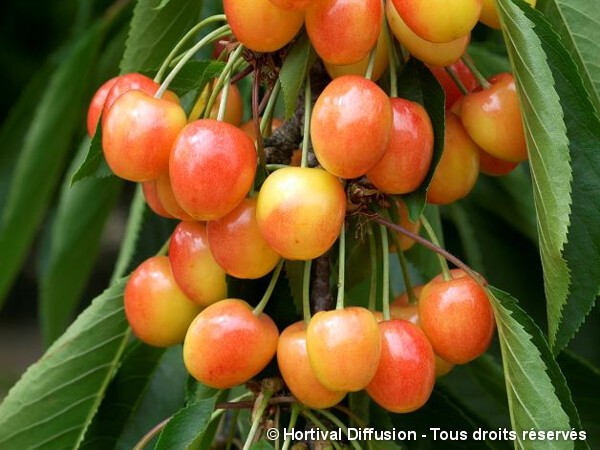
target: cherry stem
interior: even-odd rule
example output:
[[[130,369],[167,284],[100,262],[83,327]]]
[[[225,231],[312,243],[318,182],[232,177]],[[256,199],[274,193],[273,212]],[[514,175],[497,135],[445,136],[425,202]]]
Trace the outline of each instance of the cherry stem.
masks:
[[[230,450],[233,444],[237,430],[237,426],[240,409],[235,409],[232,414],[230,425],[227,435],[226,442],[225,450]]]
[[[400,239],[396,238],[397,253],[399,262],[401,269],[406,290],[408,296],[409,304],[413,305],[417,303],[417,298],[414,291],[408,268],[408,264],[404,252],[400,247]]]
[[[300,413],[301,409],[302,408],[300,404],[294,404],[292,407],[290,419],[287,429],[288,430],[292,430],[295,426]],[[284,437],[284,444],[281,450],[288,450],[289,447],[293,439],[289,438],[285,439]]]
[[[309,260],[305,262],[303,276],[303,286],[302,295],[303,305],[303,309],[304,321],[308,327],[311,317],[310,304],[310,280],[311,276],[312,260]]]
[[[224,85],[221,94],[221,98],[217,118],[218,121],[223,121],[226,113],[227,107],[227,103],[230,87],[230,71],[225,77],[224,81]]]
[[[270,129],[269,125],[272,124],[272,118],[274,109],[276,105],[277,100],[280,89],[280,83],[277,81],[270,92],[269,96],[268,101],[264,110],[261,121],[260,126],[261,135],[270,135]]]
[[[225,14],[219,14],[207,18],[198,23],[185,34],[170,52],[162,64],[154,79],[155,82],[160,83],[167,69],[175,57],[185,44],[205,26],[218,21],[227,21]]]
[[[253,69],[251,65],[246,66],[243,70],[236,74],[232,77],[231,82],[233,84],[235,84],[240,81],[251,73],[252,73]]]
[[[264,413],[269,404],[269,402],[273,394],[273,392],[269,390],[262,390],[262,397],[257,398],[258,406],[255,410],[255,416],[252,425],[245,442],[242,450],[248,450],[251,446],[253,442],[261,422]]]
[[[381,242],[382,249],[383,267],[382,297],[383,317],[386,321],[391,319],[389,297],[390,293],[389,284],[390,275],[389,264],[389,249],[388,232],[384,225],[380,224]]]
[[[255,316],[259,316],[262,312],[266,306],[272,294],[280,274],[284,261],[285,260],[281,259],[272,274],[271,280],[263,297],[257,306],[254,308],[253,313]]]
[[[142,450],[151,442],[153,438],[159,434],[171,419],[173,417],[169,417],[161,422],[155,426],[142,437],[133,448],[132,450]]]
[[[213,106],[216,101],[216,99],[219,94],[224,87],[226,80],[229,80],[235,64],[237,63],[243,50],[243,46],[239,45],[236,49],[230,56],[223,70],[218,78],[214,83],[208,100],[205,107],[204,114],[204,118],[209,117]],[[223,100],[221,98],[221,103]]]
[[[210,33],[193,46],[191,49],[186,52],[162,83],[155,95],[156,98],[161,98],[164,93],[168,88],[170,84],[184,66],[193,56],[197,52],[204,46],[225,35],[230,34],[230,29],[229,25],[224,25]]]
[[[342,224],[339,239],[339,258],[338,263],[339,267],[338,276],[338,289],[336,305],[336,310],[340,310],[344,308],[344,300],[345,278],[345,224]]]
[[[469,92],[458,76],[453,67],[449,67],[447,66],[443,68],[446,72],[451,78],[454,83],[463,95],[467,95]]]
[[[481,73],[472,60],[469,56],[463,56],[461,59],[468,69],[472,72],[480,86],[485,89],[490,89],[491,85],[487,80]]]
[[[169,237],[161,247],[155,256],[166,256],[170,245],[171,237]]]
[[[373,220],[391,229],[411,238],[428,249],[444,257],[448,261],[452,262],[454,265],[463,270],[471,277],[479,283],[486,287],[487,281],[474,271],[465,263],[444,249],[419,235],[412,232],[399,225],[395,224],[384,218],[378,215],[372,218]]]
[[[255,402],[251,401],[232,401],[230,402],[222,402],[216,404],[215,409],[228,410],[251,409],[255,406]],[[270,405],[293,404],[299,403],[295,397],[289,396],[279,396],[277,397],[271,397],[268,403]]]
[[[376,307],[377,279],[377,260],[376,243],[373,228],[370,223],[367,232],[369,239],[369,245],[370,261],[371,269],[370,278],[369,301],[368,306],[371,311],[375,311]]]
[[[397,60],[396,48],[394,44],[394,39],[392,36],[391,30],[387,21],[388,20],[384,20],[384,24],[387,44],[388,49],[389,61],[390,90],[390,97],[398,97],[397,74],[396,68]]]
[[[349,436],[349,431],[347,426],[334,414],[327,410],[320,409],[316,411],[335,425],[343,431],[346,436]],[[353,447],[357,450],[362,450],[357,440],[353,438],[350,442]]]
[[[305,104],[304,113],[303,136],[302,146],[301,167],[308,167],[308,151],[310,135],[310,123],[311,117],[312,99],[311,86],[310,75],[311,74],[307,73],[305,84]]]
[[[441,248],[440,242],[432,226],[428,220],[423,214],[420,219],[422,224],[434,245]],[[442,255],[438,253],[437,255],[442,272],[444,280],[448,281],[452,279],[446,259]]]
[[[303,410],[302,413],[306,418],[320,429],[324,431],[330,430],[324,425],[324,423],[317,418],[315,414],[308,410]],[[342,450],[342,448],[338,442],[336,441],[331,440],[330,442],[336,450]]]
[[[365,75],[365,79],[372,80],[375,61],[376,60],[377,46],[377,42],[374,47],[372,49],[370,53],[367,67]]]

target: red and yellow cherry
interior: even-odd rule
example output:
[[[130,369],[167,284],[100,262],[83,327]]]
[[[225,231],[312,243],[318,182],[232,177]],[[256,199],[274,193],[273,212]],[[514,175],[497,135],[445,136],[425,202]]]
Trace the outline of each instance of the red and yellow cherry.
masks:
[[[425,404],[431,395],[435,382],[435,369],[434,354],[430,343],[421,329],[408,321],[395,319],[378,323],[381,335],[381,355],[375,375],[366,388],[367,393],[374,401],[387,410],[397,413],[407,413],[417,410]]]
[[[443,67],[429,66],[430,70],[443,88],[446,96],[446,109],[450,109],[463,95],[451,77]],[[457,62],[449,66],[448,69],[453,71],[466,89],[470,92],[479,87],[475,77],[462,60],[458,60]]]
[[[388,145],[380,160],[366,173],[369,180],[381,191],[390,194],[404,194],[416,190],[424,180],[430,167],[433,154],[434,138],[433,127],[427,111],[420,104],[400,98],[392,98],[393,124]]]
[[[229,88],[225,109],[224,121],[238,127],[241,122],[243,114],[243,104],[240,92],[238,88],[234,83]],[[207,85],[198,99],[188,118],[189,122],[199,119],[205,108],[210,95],[210,87]],[[212,107],[209,118],[213,119],[217,119],[223,92],[222,90],[216,98],[215,102]]]
[[[117,81],[119,77],[113,77],[101,85],[94,95],[89,105],[87,117],[87,129],[89,137],[93,137],[96,132],[97,125],[99,121],[103,106],[109,93],[113,86]]]
[[[377,321],[369,310],[359,307],[351,307],[339,310],[317,312],[312,318],[307,329],[306,335],[307,349],[311,366],[319,382],[328,389],[335,391],[345,391],[352,392],[360,390],[366,387],[375,375],[381,354],[381,339]]]
[[[465,197],[470,193],[476,183],[479,172],[479,148],[471,139],[463,127],[457,116],[451,112],[446,113],[445,144],[441,159],[439,161],[428,189],[427,202],[434,204],[448,204]]]
[[[348,179],[360,177],[376,165],[386,151],[392,126],[392,110],[389,98],[382,89],[373,82],[362,77],[347,75],[335,79],[327,86],[316,101],[311,119],[310,133],[315,154],[320,164],[329,172],[336,176]]]
[[[376,81],[383,75],[389,64],[389,57],[387,39],[384,28],[382,28],[378,37],[375,52],[375,59],[371,79]],[[336,65],[325,62],[324,63],[326,70],[331,78],[334,79],[344,75],[354,75],[365,76],[367,70],[370,57],[370,53],[361,60],[355,63],[346,65]]]
[[[235,299],[225,299],[205,308],[192,322],[186,335],[183,348],[183,359],[188,372],[200,382],[210,387],[221,389],[231,388],[247,381],[264,369],[276,353],[279,332],[273,320],[264,313],[254,314],[251,306],[243,300]]]
[[[411,30],[404,22],[396,10],[392,1],[386,1],[386,13],[388,22],[393,33],[401,44],[411,55],[427,64],[438,66],[448,66],[459,60],[466,51],[470,41],[470,34],[465,35],[447,43],[436,43],[430,42],[420,37]]]
[[[469,34],[479,19],[482,6],[482,0],[391,0],[403,20],[411,30],[421,38],[434,43],[446,43]]]
[[[287,327],[280,335],[277,348],[277,361],[282,376],[287,386],[296,399],[306,406],[317,409],[328,408],[337,404],[345,397],[346,393],[327,389],[317,379],[311,367],[307,351],[306,326],[304,322],[297,322]]]
[[[155,256],[142,263],[132,274],[127,282],[124,294],[124,304],[126,317],[135,335],[144,342],[150,345],[161,347],[166,347],[183,342],[188,327],[200,311],[201,307],[189,299],[178,286],[172,274],[168,258],[163,256]]]
[[[248,279],[254,279],[262,277],[272,271],[280,260],[280,256],[267,244],[260,231],[256,216],[256,206],[257,200],[253,198],[245,199],[232,211],[224,217],[207,223],[207,234],[211,252],[215,260],[228,274],[237,278]]]
[[[398,200],[397,203],[400,221],[399,225],[411,232],[418,235],[421,225],[420,219],[414,222],[410,219],[409,213],[404,201]],[[401,250],[406,251],[412,248],[416,241],[402,233],[397,233],[397,235]],[[396,242],[392,242],[390,249],[391,252],[397,252]]]
[[[223,5],[227,20],[235,36],[245,47],[258,52],[272,52],[281,48],[291,41],[296,35],[304,23],[304,11],[287,10],[277,7],[269,0],[224,0]]]
[[[344,190],[339,180],[323,169],[291,167],[277,170],[268,176],[259,192],[256,210],[258,225],[262,235],[270,247],[286,259],[295,260],[310,260],[322,255],[330,248],[338,237],[345,218],[346,206],[346,198]]]
[[[272,4],[282,9],[289,10],[305,10],[310,4],[315,2],[315,0],[270,0]]]
[[[512,162],[520,162],[527,159],[527,149],[519,101],[513,76],[508,73],[500,73],[489,80],[491,84],[490,88],[471,93],[463,99],[460,116],[465,128],[473,140],[486,152],[500,159]]]
[[[191,216],[180,206],[175,197],[172,188],[169,173],[164,173],[156,179],[156,192],[159,200],[166,211],[172,216],[183,221],[194,221],[194,218]]]
[[[227,294],[227,289],[225,272],[215,261],[209,246],[205,224],[196,222],[181,222],[175,229],[171,238],[169,249],[169,258],[175,280],[188,297],[199,305],[207,306],[225,298]]]
[[[497,0],[483,0],[482,8],[479,20],[486,25],[492,28],[496,29],[500,29],[501,27],[497,9]],[[534,8],[536,4],[536,0],[524,0],[528,3]]]
[[[212,119],[201,119],[188,124],[178,136],[172,147],[169,165],[172,189],[178,202],[187,213],[199,220],[215,220],[229,213],[245,198],[252,185],[256,171],[257,156],[254,144],[244,132],[230,124]]]
[[[179,105],[169,101],[155,98],[141,91],[133,90],[125,93],[118,97],[104,116],[102,139],[102,145],[106,162],[116,175],[127,180],[141,182],[155,179],[168,170],[171,148],[177,136],[187,122],[185,113]]]
[[[489,176],[503,176],[507,175],[513,171],[520,163],[506,161],[499,159],[480,149],[480,172],[485,174]]]
[[[357,63],[369,55],[371,49],[375,46],[382,26],[383,12],[381,1],[375,0],[320,0],[313,3],[306,11],[306,29],[312,44],[319,56],[328,64],[344,65]]]
[[[471,361],[484,353],[489,346],[493,337],[495,328],[494,314],[488,298],[485,289],[470,277],[463,273],[450,280],[436,278],[426,284],[421,293],[419,300],[419,314],[421,327],[429,339],[436,354],[448,362],[456,364],[464,364]]]
[[[164,207],[160,200],[157,190],[157,185],[156,180],[151,180],[142,183],[142,188],[145,200],[148,205],[153,212],[158,215],[165,218],[171,219],[175,218]]]

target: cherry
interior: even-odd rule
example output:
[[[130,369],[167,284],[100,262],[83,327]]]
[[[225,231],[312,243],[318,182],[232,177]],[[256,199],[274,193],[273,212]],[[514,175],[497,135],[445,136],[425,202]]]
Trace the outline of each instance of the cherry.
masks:
[[[159,200],[167,212],[172,216],[183,221],[194,221],[194,218],[181,208],[174,195],[171,184],[169,173],[164,173],[156,179],[156,191]]]
[[[374,83],[362,77],[349,75],[336,78],[326,87],[318,98],[313,110],[310,133],[315,154],[320,164],[329,172],[336,176],[349,179],[361,176],[371,169],[382,157],[387,147],[392,125],[392,110],[389,98],[381,88]]]
[[[304,23],[304,11],[288,10],[278,8],[269,0],[224,0],[223,5],[227,20],[236,38],[246,47],[257,52],[272,52],[281,48],[290,42],[296,35]]]
[[[527,159],[527,149],[519,101],[513,76],[508,73],[501,73],[489,79],[492,87],[471,93],[463,99],[460,116],[464,126],[471,137],[483,150],[499,159],[512,162],[520,162]]]
[[[275,171],[265,181],[259,193],[256,210],[258,224],[261,232],[270,247],[286,259],[295,260],[307,260],[316,258],[326,252],[333,244],[339,235],[344,220],[346,209],[346,196],[341,184],[335,177],[322,169],[290,167]]]
[[[293,395],[303,404],[311,408],[319,409],[328,408],[337,404],[345,397],[346,393],[327,389],[317,379],[311,367],[307,351],[306,326],[304,322],[298,322],[286,328],[280,335],[277,348],[277,355],[278,365],[283,379]]]
[[[252,119],[242,124],[239,128],[243,131],[255,142],[257,138],[254,122]],[[278,118],[272,118],[271,123],[271,129],[268,135],[269,135],[283,124],[282,120]]]
[[[144,342],[150,345],[161,347],[166,347],[183,342],[188,327],[202,308],[186,297],[173,278],[168,258],[161,256],[156,256],[145,261],[134,271],[127,282],[124,294],[124,304],[126,317],[135,335]]]
[[[479,20],[486,25],[492,28],[496,29],[500,29],[501,27],[496,4],[497,0],[483,0],[482,8]],[[536,4],[536,0],[524,0],[528,3],[534,8]]]
[[[118,97],[105,115],[102,132],[102,145],[106,161],[113,172],[118,176],[127,180],[139,182],[151,180],[156,178],[168,170],[170,151],[176,137],[186,124],[187,120],[185,113],[180,105],[169,101],[155,98],[141,91],[135,90],[130,90]]]
[[[235,84],[231,84],[229,88],[223,121],[231,124],[238,127],[241,123],[243,115],[243,103],[239,89]],[[206,85],[202,93],[196,102],[188,118],[189,122],[199,119],[205,108],[210,95],[210,89],[209,85]],[[209,118],[213,119],[217,119],[223,92],[222,90],[216,98],[215,102],[212,107]],[[216,81],[213,81],[213,86]]]
[[[367,392],[374,401],[387,410],[397,413],[405,413],[414,411],[424,405],[430,397],[435,381],[435,369],[434,354],[430,343],[421,329],[408,321],[395,319],[378,323],[381,334],[381,357],[375,375],[366,388]]]
[[[174,277],[178,284],[190,299],[203,306],[207,306],[227,297],[227,289],[225,273],[216,262],[210,251],[205,224],[194,222],[181,222],[174,231],[171,238],[169,249],[169,255]]]
[[[91,138],[95,135],[101,112],[109,92],[117,81],[119,77],[115,77],[110,79],[101,85],[94,95],[89,105],[87,117],[87,128],[88,134]]]
[[[403,20],[411,30],[421,38],[434,43],[446,43],[469,34],[476,24],[479,18],[482,6],[482,0],[391,0]]]
[[[480,148],[480,172],[485,174],[489,176],[503,176],[507,175],[513,171],[519,164],[514,162],[505,161],[501,159],[495,157],[484,151]]]
[[[153,212],[158,215],[165,218],[171,219],[175,218],[164,207],[159,198],[156,184],[156,180],[151,180],[142,183],[142,188],[145,200],[148,205]]]
[[[383,8],[380,0],[320,0],[315,2],[306,10],[306,29],[312,44],[319,56],[326,62],[330,64],[341,65],[354,64],[367,57],[371,50],[375,46],[382,26]]]
[[[435,204],[448,204],[467,196],[475,185],[479,172],[479,148],[471,139],[465,130],[457,116],[451,112],[447,112],[446,117],[445,142],[443,153],[434,173],[433,178],[428,189],[427,202]]]
[[[200,382],[210,387],[221,389],[231,388],[247,381],[265,368],[276,352],[279,333],[275,324],[269,316],[263,313],[255,315],[250,305],[241,299],[225,299],[206,308],[194,319],[185,337],[183,352],[184,363],[189,373]]]
[[[208,240],[212,254],[216,261],[228,274],[237,278],[248,279],[254,279],[262,277],[272,271],[280,260],[280,256],[267,244],[260,231],[256,216],[256,208],[257,200],[253,198],[243,200],[235,209],[225,216],[217,220],[208,222],[207,227]]]
[[[432,160],[434,141],[433,127],[427,111],[419,104],[411,101],[399,98],[392,98],[393,124],[388,145],[380,160],[366,173],[369,180],[381,191],[390,194],[403,194],[411,192],[417,189],[425,179]]]
[[[429,66],[431,72],[442,86],[446,96],[446,109],[450,109],[459,99],[463,98],[463,95],[453,80],[443,67]],[[470,92],[477,88],[478,84],[475,77],[461,59],[448,67],[453,71],[462,83],[465,88]]]
[[[446,43],[434,43],[423,39],[416,34],[405,24],[391,1],[386,1],[386,13],[388,22],[393,33],[401,44],[411,55],[427,64],[438,66],[448,66],[459,60],[461,56],[465,53],[470,41],[470,35],[468,34]]]
[[[313,3],[316,1],[314,0],[270,0],[271,3],[279,8],[283,9],[292,10],[304,10]]]
[[[169,166],[172,189],[178,202],[187,213],[199,220],[213,220],[224,216],[236,207],[244,198],[250,189],[254,180],[257,159],[255,145],[244,132],[230,124],[210,119],[193,121],[183,129],[173,144]]]
[[[366,387],[375,375],[381,354],[381,339],[376,319],[369,310],[359,307],[349,307],[341,310],[323,311],[317,312],[312,318],[307,329],[306,335],[307,349],[311,366],[319,382],[328,389],[335,391],[357,391]]]
[[[483,354],[489,346],[494,334],[495,324],[493,311],[484,288],[463,272],[456,271],[452,274],[453,278],[448,281],[437,277],[425,285],[421,293],[419,301],[419,314],[421,327],[429,339],[436,354],[447,361],[456,364],[465,364]]]
[[[420,230],[421,224],[420,220],[415,221],[417,222],[412,222],[409,216],[409,212],[403,200],[398,200],[397,202],[398,210],[400,221],[399,225],[415,234],[418,234]],[[402,251],[406,251],[413,247],[416,241],[402,233],[397,233],[399,243]],[[390,250],[393,252],[397,252],[396,242],[392,242]]]

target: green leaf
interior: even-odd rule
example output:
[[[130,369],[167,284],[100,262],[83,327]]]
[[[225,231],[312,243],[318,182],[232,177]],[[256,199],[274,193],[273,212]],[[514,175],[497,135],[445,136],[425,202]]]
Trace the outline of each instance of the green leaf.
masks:
[[[292,46],[284,62],[280,72],[279,79],[282,87],[285,104],[285,120],[291,118],[296,109],[299,96],[300,90],[310,69],[316,58],[316,55],[312,48],[308,35],[305,32]]]
[[[425,208],[427,190],[443,151],[445,136],[445,95],[444,91],[431,72],[424,64],[412,57],[403,67],[398,76],[398,96],[421,104],[427,111],[433,125],[434,137],[434,147],[433,158],[427,176],[418,190],[404,197],[412,220],[416,221]]]
[[[83,143],[78,155],[72,163],[62,188],[59,205],[51,227],[50,258],[41,276],[39,305],[43,339],[47,346],[62,333],[71,321],[81,295],[90,276],[98,254],[100,240],[106,222],[119,196],[122,184],[120,180],[113,178],[98,180],[88,180],[73,187],[69,183],[71,173],[78,167],[86,149],[87,138]]]
[[[274,448],[272,444],[266,440],[263,439],[256,442],[250,446],[250,450],[273,450],[273,447]]]
[[[106,178],[112,176],[113,172],[109,167],[104,157],[102,146],[102,139],[101,126],[99,123],[97,131],[93,138],[88,141],[88,149],[86,153],[86,157],[77,170],[71,177],[71,185],[73,185],[79,181],[89,177],[94,178]]]
[[[197,22],[203,1],[171,0],[165,5],[160,4],[160,0],[137,0],[123,58],[120,65],[121,73],[135,72],[147,67],[159,67],[177,42]],[[156,6],[163,7],[157,10]]]
[[[487,78],[502,72],[510,72],[510,64],[507,55],[493,50],[487,43],[473,42],[468,46],[468,53],[474,61],[483,75]]]
[[[101,23],[88,31],[71,49],[47,83],[47,88],[43,90],[38,106],[31,118],[31,125],[27,132],[12,178],[7,199],[0,221],[0,260],[3,266],[0,272],[0,306],[25,258],[60,178],[74,136],[80,123],[80,116],[87,88],[87,79],[102,40],[104,28]]]
[[[600,109],[600,67],[598,61],[598,56],[600,52],[600,8],[595,0],[541,0],[537,6],[552,26],[553,30],[559,34],[562,42],[577,65],[582,80],[588,90],[597,109]]]
[[[131,343],[123,356],[119,370],[107,389],[105,397],[86,434],[85,440],[79,448],[87,450],[114,448],[130,418],[136,411],[147,387],[165,352],[165,349],[148,346],[137,340]]]
[[[191,445],[206,429],[211,421],[211,417],[215,407],[216,396],[194,403],[183,408],[173,416],[169,422],[160,434],[155,447],[156,450],[188,449]]]
[[[516,72],[526,126],[540,232],[540,243],[545,278],[550,344],[556,354],[570,341],[592,308],[600,291],[600,266],[587,263],[600,259],[600,229],[597,225],[600,216],[597,212],[600,207],[600,161],[597,150],[600,139],[600,120],[571,56],[561,43],[560,38],[539,12],[522,3],[519,8],[506,0],[501,0],[500,5],[504,22],[513,25],[506,28],[506,34],[511,43],[510,48],[518,47],[518,53],[513,49],[511,58]],[[527,39],[531,54],[524,52],[522,39]],[[540,70],[540,66],[547,59],[548,66],[533,76],[532,71]],[[546,71],[550,71],[550,79],[546,78]],[[553,82],[554,86],[546,86],[546,82]],[[545,120],[538,124],[537,119]]]
[[[582,449],[589,448],[583,441],[557,440],[534,440],[524,439],[523,433],[531,431],[562,431],[581,430],[580,420],[564,377],[549,348],[540,330],[530,317],[519,307],[516,300],[506,293],[494,288],[490,288],[490,295],[495,314],[502,355],[512,428],[517,434],[517,448],[538,449],[548,450],[553,449]]]
[[[116,371],[130,333],[125,316],[122,297],[126,280],[122,280],[98,297],[50,348],[39,361],[29,368],[0,405],[0,448],[26,450],[39,448],[74,449],[79,446],[109,383]]]

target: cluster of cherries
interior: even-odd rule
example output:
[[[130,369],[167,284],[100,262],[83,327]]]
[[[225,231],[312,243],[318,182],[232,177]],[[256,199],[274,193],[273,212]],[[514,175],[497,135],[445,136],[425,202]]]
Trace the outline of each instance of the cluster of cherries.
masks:
[[[116,176],[142,184],[147,203],[158,215],[181,220],[171,238],[167,256],[150,257],[131,274],[125,290],[125,314],[136,336],[147,344],[164,347],[183,342],[183,359],[190,374],[209,387],[227,388],[242,384],[261,372],[275,355],[287,386],[297,399],[311,408],[325,408],[336,404],[349,392],[365,389],[376,402],[393,412],[408,412],[420,408],[430,396],[436,378],[484,353],[494,334],[494,317],[482,280],[457,270],[433,280],[393,302],[389,321],[382,314],[355,306],[320,312],[279,332],[274,321],[263,312],[284,260],[310,261],[328,252],[340,235],[348,209],[345,184],[358,179],[388,195],[403,195],[417,190],[425,180],[433,158],[434,130],[427,112],[420,104],[400,98],[390,98],[376,83],[389,62],[387,38],[382,29],[384,9],[380,0],[223,0],[227,19],[238,42],[256,52],[273,52],[289,43],[303,25],[333,80],[322,91],[313,108],[308,128],[319,168],[292,165],[272,171],[261,186],[256,186],[257,157],[253,123],[240,126],[243,102],[235,85],[229,86],[225,107],[206,110],[205,93],[187,117],[176,95],[141,74],[127,74],[109,80],[96,92],[88,112],[88,132],[94,136],[100,120],[104,157]],[[446,91],[447,106],[444,149],[428,191],[428,202],[445,205],[468,195],[481,171],[493,175],[506,174],[527,157],[515,84],[510,74],[501,74],[488,81],[479,79],[457,58],[442,63],[429,61],[403,39],[402,26],[435,49],[466,39],[478,18],[490,23],[495,2],[476,0],[452,1],[452,7],[420,8],[422,2],[394,0],[386,4],[389,25],[405,49],[427,63]],[[254,280],[273,272],[272,281],[262,301],[254,309],[244,300],[227,298],[226,276]],[[416,233],[420,223],[411,223],[404,204],[399,200],[400,224]],[[415,242],[402,237],[398,245],[404,251]],[[424,14],[438,14],[425,27]],[[448,63],[450,72],[436,66]],[[369,66],[371,80],[363,76]],[[220,108],[223,120],[216,120]]]

